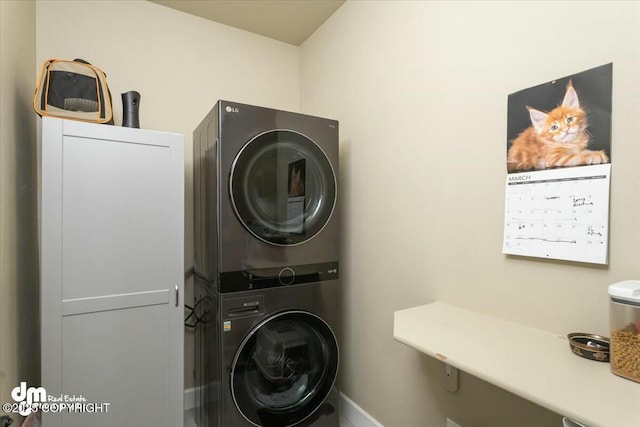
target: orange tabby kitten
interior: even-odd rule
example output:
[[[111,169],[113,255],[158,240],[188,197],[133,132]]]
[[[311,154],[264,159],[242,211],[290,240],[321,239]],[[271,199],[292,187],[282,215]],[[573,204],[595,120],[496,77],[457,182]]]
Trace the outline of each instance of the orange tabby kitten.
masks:
[[[542,112],[528,106],[532,125],[521,133],[514,141],[507,154],[507,167],[509,172],[515,171],[608,163],[609,159],[603,150],[593,151],[585,149],[589,142],[589,136],[586,131],[587,125],[587,117],[585,112],[580,106],[577,93],[569,81],[562,104],[548,113]]]

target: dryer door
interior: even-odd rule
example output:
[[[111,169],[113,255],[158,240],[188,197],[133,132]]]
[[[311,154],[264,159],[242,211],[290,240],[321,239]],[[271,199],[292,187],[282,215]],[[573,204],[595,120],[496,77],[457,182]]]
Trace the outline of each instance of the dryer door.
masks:
[[[254,425],[269,427],[284,427],[296,424],[310,416],[320,407],[331,390],[337,375],[339,358],[337,341],[330,327],[320,318],[310,313],[301,311],[288,311],[267,318],[250,331],[241,344],[234,358],[231,368],[231,391],[236,406],[243,416]]]
[[[321,231],[331,216],[336,202],[336,180],[334,172],[326,155],[318,145],[305,135],[289,130],[274,130],[260,134],[247,143],[241,150],[233,163],[230,181],[230,194],[234,210],[238,218],[246,229],[257,238],[270,244],[286,246],[299,244],[311,238]]]

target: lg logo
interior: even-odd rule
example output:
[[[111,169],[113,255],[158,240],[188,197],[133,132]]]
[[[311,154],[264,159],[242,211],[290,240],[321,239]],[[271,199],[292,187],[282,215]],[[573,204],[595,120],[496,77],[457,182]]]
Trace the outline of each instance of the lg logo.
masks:
[[[239,111],[240,110],[236,107],[227,106],[226,108],[226,112],[231,113],[238,113]]]

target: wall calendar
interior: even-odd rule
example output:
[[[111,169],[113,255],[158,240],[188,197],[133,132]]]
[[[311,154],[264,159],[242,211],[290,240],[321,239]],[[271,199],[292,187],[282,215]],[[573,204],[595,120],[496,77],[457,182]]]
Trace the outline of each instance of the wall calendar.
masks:
[[[611,164],[605,164],[563,169],[509,174],[506,183],[505,206],[505,220],[503,253],[508,254],[567,260],[600,264],[607,264],[608,242],[609,196]]]
[[[612,63],[510,94],[508,98],[507,167],[503,253],[508,254],[600,264],[608,264],[608,237],[611,160]]]

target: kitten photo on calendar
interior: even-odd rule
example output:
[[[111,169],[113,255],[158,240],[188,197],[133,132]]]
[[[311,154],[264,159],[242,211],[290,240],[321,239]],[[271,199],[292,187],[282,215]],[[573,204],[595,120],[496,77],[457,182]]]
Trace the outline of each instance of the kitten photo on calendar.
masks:
[[[611,127],[611,105],[612,63],[509,95],[508,104],[507,169],[509,173],[610,163],[611,155],[610,131]]]

